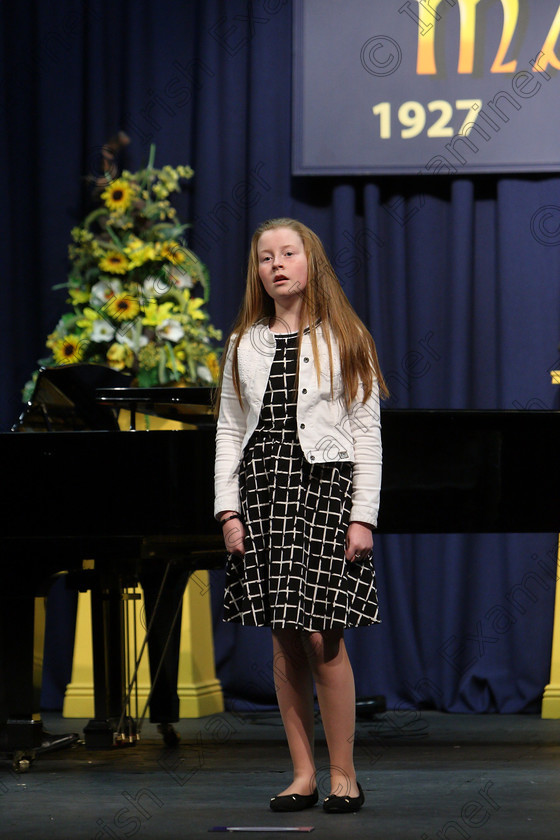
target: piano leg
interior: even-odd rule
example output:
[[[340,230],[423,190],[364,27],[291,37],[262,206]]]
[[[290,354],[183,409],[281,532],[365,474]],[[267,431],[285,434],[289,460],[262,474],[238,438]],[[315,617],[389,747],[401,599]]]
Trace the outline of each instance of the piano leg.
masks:
[[[104,749],[115,744],[135,744],[137,737],[137,728],[126,704],[127,694],[126,667],[127,662],[123,599],[124,584],[120,576],[109,573],[104,568],[97,581],[91,588],[91,609],[94,699],[94,716],[84,729],[85,745],[91,749]]]
[[[123,699],[125,695],[125,665],[122,598],[120,585],[93,587],[91,595],[94,693],[94,718],[84,727],[85,743],[87,748],[105,748],[113,746],[115,739],[115,734],[119,734],[119,724],[123,715]],[[122,719],[130,726],[130,718]],[[136,732],[130,732],[131,739]]]
[[[0,750],[8,752],[40,748],[43,742],[43,728],[40,713],[40,698],[45,626],[45,599],[26,595],[0,598],[0,647],[4,713],[6,720],[3,732],[0,736]]]

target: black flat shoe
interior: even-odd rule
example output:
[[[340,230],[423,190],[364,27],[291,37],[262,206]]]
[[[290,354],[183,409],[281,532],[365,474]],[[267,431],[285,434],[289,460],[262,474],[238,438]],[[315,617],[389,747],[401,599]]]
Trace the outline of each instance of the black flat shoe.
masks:
[[[312,807],[318,802],[318,792],[316,789],[313,794],[307,795],[293,794],[273,797],[270,801],[270,807],[273,811],[280,812],[291,812],[303,810],[307,808]]]
[[[359,795],[356,797],[352,797],[332,795],[326,797],[323,803],[323,810],[328,813],[351,813],[356,812],[364,805],[365,797],[361,786],[358,782]]]

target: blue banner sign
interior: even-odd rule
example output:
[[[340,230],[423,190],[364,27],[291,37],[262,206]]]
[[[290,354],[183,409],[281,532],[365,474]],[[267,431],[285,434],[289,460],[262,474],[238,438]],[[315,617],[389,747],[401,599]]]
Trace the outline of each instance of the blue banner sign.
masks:
[[[437,174],[559,171],[560,163],[560,2],[556,0],[294,0],[293,147],[293,174]]]

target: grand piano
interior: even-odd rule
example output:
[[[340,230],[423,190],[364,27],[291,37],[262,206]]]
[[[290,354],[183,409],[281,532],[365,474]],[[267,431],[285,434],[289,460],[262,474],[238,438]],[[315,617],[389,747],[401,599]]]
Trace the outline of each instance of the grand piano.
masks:
[[[182,563],[190,571],[220,567],[226,562],[221,532],[213,517],[214,424],[210,413],[211,389],[132,389],[125,378],[72,367],[46,371],[39,392],[11,433],[0,434],[2,528],[0,532],[0,559],[3,581],[0,597],[0,648],[6,680],[7,722],[0,751],[32,751],[42,743],[42,725],[39,713],[37,671],[33,657],[36,628],[34,616],[35,595],[46,594],[54,575],[63,571],[78,588],[92,590],[95,717],[86,728],[86,746],[107,745],[113,736],[113,721],[121,715],[123,692],[123,663],[117,652],[121,649],[120,592],[136,579],[144,563]],[[555,447],[560,430],[560,413],[553,411],[385,410],[381,411],[384,458],[379,533],[425,533],[560,532],[560,463]],[[135,431],[136,413],[179,419],[190,424],[190,431]],[[131,411],[131,430],[120,431],[115,414],[120,407]]]

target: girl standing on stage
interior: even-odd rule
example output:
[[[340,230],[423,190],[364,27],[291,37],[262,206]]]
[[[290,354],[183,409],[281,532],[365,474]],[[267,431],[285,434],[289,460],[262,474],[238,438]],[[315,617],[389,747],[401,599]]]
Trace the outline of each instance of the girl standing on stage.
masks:
[[[318,802],[317,773],[314,761],[314,680],[329,753],[330,795],[322,802],[325,812],[356,812],[365,800],[354,770],[355,689],[351,664],[344,643],[343,628],[378,623],[378,606],[372,552],[372,529],[376,526],[381,482],[381,451],[379,396],[387,396],[373,339],[348,302],[317,235],[297,220],[284,218],[267,221],[256,230],[251,243],[245,297],[222,358],[221,382],[216,410],[215,516],[222,524],[227,556],[224,620],[272,628],[275,688],[293,765],[293,781],[269,802],[274,811],[297,811]]]

